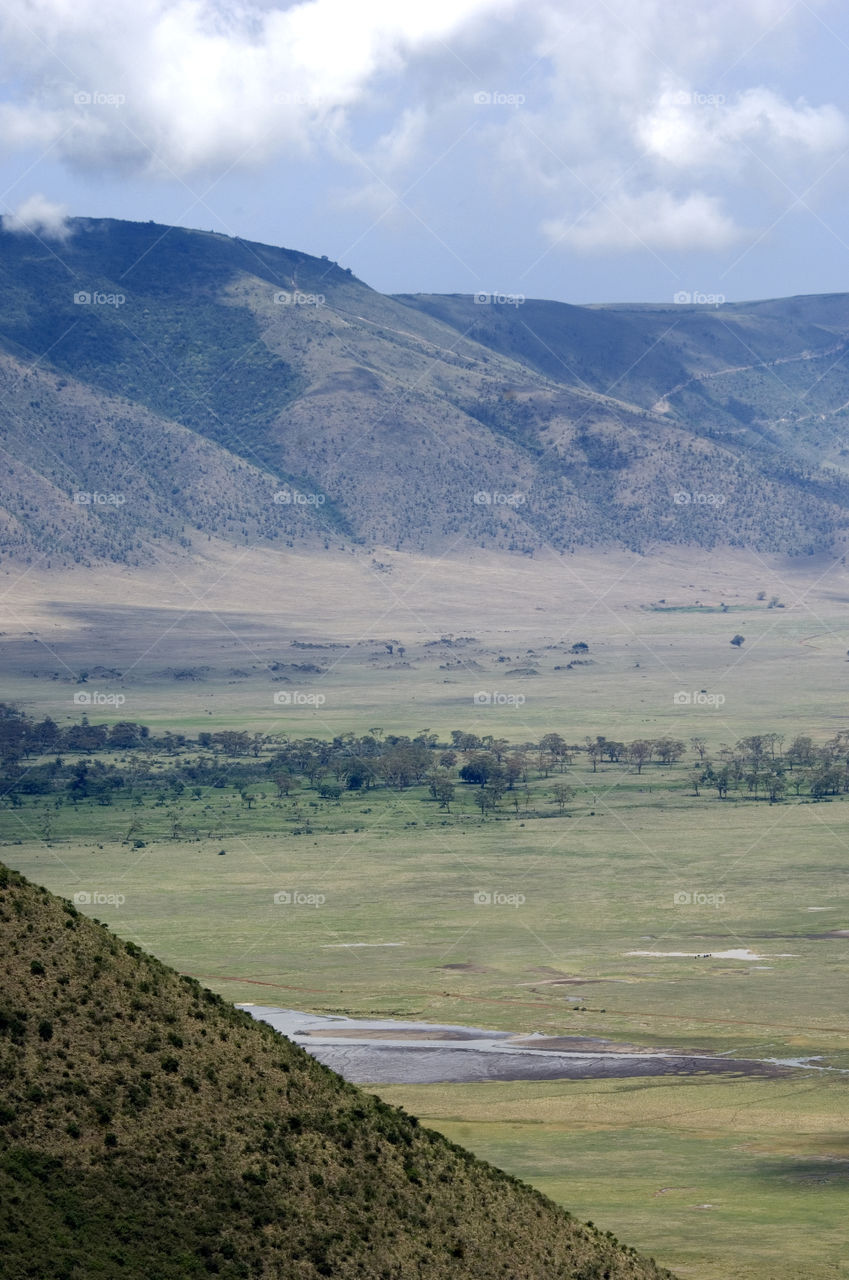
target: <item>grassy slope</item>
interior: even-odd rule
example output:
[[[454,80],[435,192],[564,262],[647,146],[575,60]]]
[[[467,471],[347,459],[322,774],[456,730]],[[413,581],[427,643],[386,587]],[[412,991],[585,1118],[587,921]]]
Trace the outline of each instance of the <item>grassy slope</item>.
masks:
[[[3,435],[8,471],[0,512],[3,549],[9,552],[39,551],[59,565],[71,558],[84,566],[105,558],[136,566],[149,559],[152,543],[164,547],[178,543],[185,550],[200,529],[235,542],[320,545],[330,528],[324,509],[274,502],[274,494],[284,486],[275,476],[204,437],[125,398],[109,395],[51,372],[27,373],[16,358],[0,355],[0,390],[5,408]],[[84,506],[73,500],[78,493],[116,495],[120,502]]]
[[[0,915],[4,959],[0,1035],[3,1100],[0,1154],[0,1230],[6,1279],[111,1276],[158,1280],[212,1273],[228,1277],[501,1277],[646,1278],[670,1275],[588,1226],[582,1226],[541,1197],[324,1069],[292,1044],[77,913],[73,907],[1,868]]]

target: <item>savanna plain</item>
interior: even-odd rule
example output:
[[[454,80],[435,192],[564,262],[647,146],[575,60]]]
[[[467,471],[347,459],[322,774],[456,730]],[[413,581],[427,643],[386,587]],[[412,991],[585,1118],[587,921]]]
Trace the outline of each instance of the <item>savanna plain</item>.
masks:
[[[7,701],[34,722],[109,727],[58,753],[68,777],[61,788],[4,784],[0,837],[6,863],[233,1002],[339,1015],[478,1027],[615,1050],[701,1056],[676,1075],[371,1084],[379,1095],[692,1280],[820,1280],[849,1274],[842,1238],[849,1181],[846,863],[849,849],[845,691],[849,683],[849,575],[839,558],[761,556],[740,551],[518,557],[401,555],[241,558],[223,548],[217,566],[134,576],[132,593],[119,570],[55,587],[47,575],[17,580],[0,639]],[[54,766],[58,752],[31,747],[16,776],[36,779]],[[372,742],[375,758],[420,752],[409,768],[365,768]]]

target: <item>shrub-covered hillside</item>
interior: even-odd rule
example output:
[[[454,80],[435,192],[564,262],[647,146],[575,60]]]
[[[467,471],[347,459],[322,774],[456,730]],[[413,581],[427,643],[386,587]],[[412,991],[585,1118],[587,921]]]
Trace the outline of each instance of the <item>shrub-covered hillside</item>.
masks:
[[[195,1276],[285,1278],[339,1277],[532,1280],[656,1280],[671,1274],[571,1217],[534,1191],[417,1124],[416,1120],[342,1080],[278,1034],[82,915],[73,907],[0,865],[0,1250],[4,1280],[86,1280],[90,1277],[172,1280]]]

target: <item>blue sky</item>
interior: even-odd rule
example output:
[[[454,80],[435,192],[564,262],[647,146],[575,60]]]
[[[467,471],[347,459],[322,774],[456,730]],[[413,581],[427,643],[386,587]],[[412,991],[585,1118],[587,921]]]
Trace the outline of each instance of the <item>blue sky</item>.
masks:
[[[572,301],[666,301],[683,292],[722,295],[728,300],[849,290],[849,220],[846,216],[849,151],[849,14],[840,3],[775,0],[717,0],[709,5],[661,0],[343,0],[219,5],[207,0],[120,0],[107,10],[96,0],[7,0],[0,26],[4,78],[0,107],[0,204],[7,227],[61,235],[63,214],[129,218],[213,229],[332,257],[384,292],[502,292]]]

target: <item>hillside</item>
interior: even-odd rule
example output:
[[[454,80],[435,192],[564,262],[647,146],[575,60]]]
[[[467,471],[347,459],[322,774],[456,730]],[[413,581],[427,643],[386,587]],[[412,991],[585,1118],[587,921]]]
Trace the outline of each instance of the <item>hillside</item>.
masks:
[[[116,221],[76,219],[63,243],[0,231],[0,425],[7,479],[0,501],[0,556],[40,564],[153,563],[164,555],[203,555],[211,538],[239,547],[384,547],[441,553],[460,546],[521,552],[612,545],[646,552],[659,543],[711,547],[722,544],[798,554],[842,548],[849,528],[849,298],[843,295],[744,304],[593,307],[529,300],[517,305],[458,296],[383,296],[327,260],[201,231]]]
[[[182,1280],[186,1276],[259,1277],[461,1278],[657,1280],[671,1274],[560,1210],[546,1199],[335,1075],[278,1034],[79,914],[75,907],[0,866],[0,932],[3,960],[0,993],[0,1238],[4,1280],[75,1280],[120,1275],[129,1280]]]

